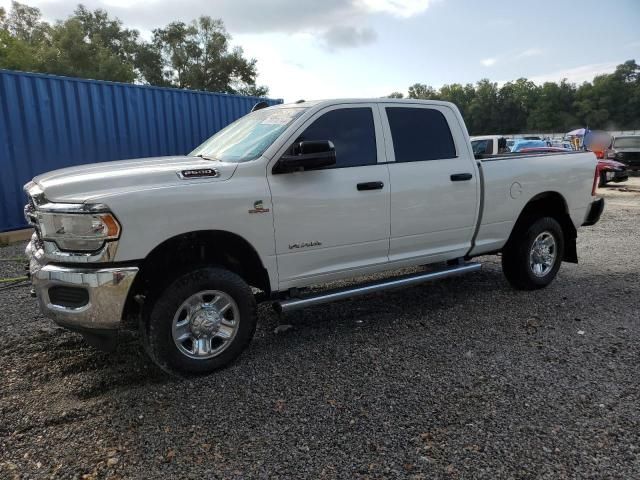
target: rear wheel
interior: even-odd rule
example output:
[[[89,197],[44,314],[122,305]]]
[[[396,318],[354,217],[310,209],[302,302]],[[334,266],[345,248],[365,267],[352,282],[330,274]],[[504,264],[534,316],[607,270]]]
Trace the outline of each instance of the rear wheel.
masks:
[[[543,288],[553,281],[560,267],[564,253],[564,238],[562,228],[556,220],[550,217],[544,217],[534,221],[526,228],[514,233],[514,237],[510,239],[503,251],[502,260],[503,271],[508,281],[517,289],[528,290]]]
[[[147,344],[147,351],[155,362],[166,371],[173,373],[208,373],[225,366],[235,359],[246,347],[254,334],[256,323],[256,304],[251,288],[235,273],[219,268],[203,268],[188,273],[175,280],[157,299],[150,312],[143,337]]]

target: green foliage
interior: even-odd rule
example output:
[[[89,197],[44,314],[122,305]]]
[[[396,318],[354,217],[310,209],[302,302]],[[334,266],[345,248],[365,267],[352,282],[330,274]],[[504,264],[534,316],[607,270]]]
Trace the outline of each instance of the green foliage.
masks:
[[[138,67],[143,74],[163,84],[182,88],[233,93],[249,93],[264,96],[268,91],[266,87],[255,86],[256,72],[256,61],[244,59],[242,48],[237,47],[230,49],[229,42],[231,38],[221,21],[207,16],[201,16],[190,24],[182,22],[172,22],[164,28],[154,30],[152,43],[142,46],[141,54],[138,58]]]
[[[104,9],[90,10],[80,4],[71,16],[52,25],[44,22],[38,9],[13,1],[10,12],[0,9],[0,68],[48,73],[70,76],[124,82],[135,82],[161,86],[262,96],[268,95],[268,87],[255,85],[257,73],[255,60],[244,58],[242,49],[229,47],[230,37],[221,21],[204,16],[188,25],[183,22],[172,22],[164,28],[154,29],[152,42],[142,41],[137,30],[125,28],[119,19],[110,17]]]
[[[16,39],[29,43],[33,43],[45,41],[49,25],[41,21],[41,16],[40,12],[37,8],[28,6],[12,0],[12,5],[11,10],[7,16],[4,8],[1,16],[2,21],[1,27],[9,32]]]
[[[136,79],[133,64],[123,59],[109,48],[99,34],[87,35],[87,26],[80,18],[71,18],[52,27],[50,44],[42,49],[42,57],[39,70],[44,72],[68,76],[80,77],[123,82],[132,82]]]
[[[4,30],[0,30],[0,64],[1,68],[17,70],[31,70],[35,66],[30,61],[33,57],[33,53],[28,45],[24,42],[10,35],[8,31]]]
[[[444,100],[455,103],[460,110],[471,134],[489,134],[496,133],[509,134],[530,131],[555,132],[565,132],[575,128],[587,126],[593,129],[640,129],[640,68],[633,59],[616,68],[614,73],[595,77],[593,81],[577,86],[564,80],[559,83],[548,82],[540,86],[524,78],[499,86],[484,78],[475,85],[445,84],[438,90],[424,84],[416,83],[408,88],[408,98]]]
[[[438,99],[438,93],[433,87],[423,84],[417,83],[409,87],[408,94],[408,98],[413,99]]]

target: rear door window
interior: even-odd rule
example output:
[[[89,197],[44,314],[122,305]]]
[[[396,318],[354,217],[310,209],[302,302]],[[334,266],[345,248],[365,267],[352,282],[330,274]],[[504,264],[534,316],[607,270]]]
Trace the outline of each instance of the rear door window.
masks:
[[[427,108],[392,107],[385,108],[390,127],[396,162],[410,162],[454,158],[456,157],[456,151],[450,128],[443,114],[439,110]]]

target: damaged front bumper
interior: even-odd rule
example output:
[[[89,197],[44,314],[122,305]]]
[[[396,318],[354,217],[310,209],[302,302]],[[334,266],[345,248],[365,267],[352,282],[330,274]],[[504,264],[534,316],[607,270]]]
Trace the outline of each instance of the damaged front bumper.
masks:
[[[103,267],[89,268],[87,264],[72,266],[46,263],[46,257],[42,249],[38,247],[38,239],[35,234],[25,251],[29,259],[29,269],[32,282],[42,313],[63,327],[82,333],[90,344],[103,349],[112,349],[115,345],[118,329],[121,323],[124,307],[131,286],[138,272],[138,267],[130,266],[102,268]]]

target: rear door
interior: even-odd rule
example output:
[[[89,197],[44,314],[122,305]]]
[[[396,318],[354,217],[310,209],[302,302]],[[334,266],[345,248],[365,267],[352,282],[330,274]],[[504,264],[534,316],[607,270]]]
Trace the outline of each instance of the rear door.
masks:
[[[358,103],[327,107],[310,118],[293,134],[287,143],[287,147],[297,142],[309,140],[330,140],[336,148],[336,166],[317,170],[274,174],[271,167],[267,173],[272,196],[277,258],[280,283],[279,288],[283,289],[341,277],[350,272],[357,273],[360,268],[383,264],[388,261],[390,219],[389,210],[389,176],[379,114],[375,104]]]
[[[467,137],[454,110],[442,105],[391,103],[380,105],[385,135],[391,186],[391,216],[390,261],[435,262],[463,256],[470,248],[478,213],[480,186],[475,161],[466,142]]]

